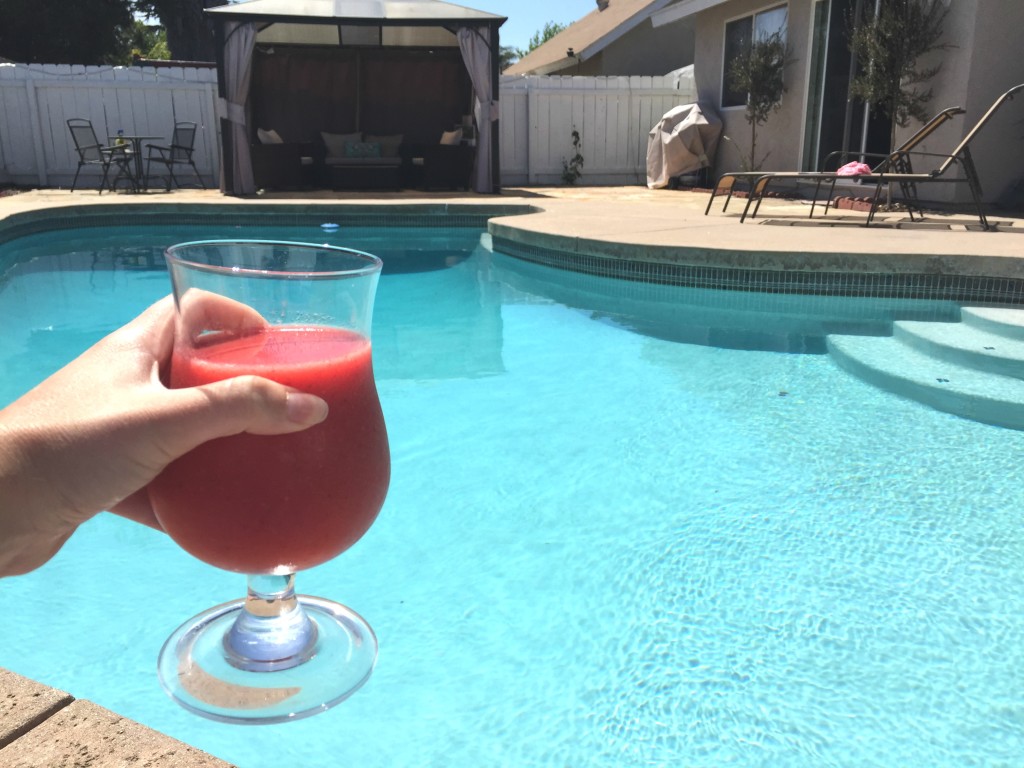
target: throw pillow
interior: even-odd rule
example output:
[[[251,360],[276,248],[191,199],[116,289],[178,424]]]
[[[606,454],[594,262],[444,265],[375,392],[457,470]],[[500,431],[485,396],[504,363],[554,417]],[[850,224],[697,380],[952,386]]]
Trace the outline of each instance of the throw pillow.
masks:
[[[321,136],[327,149],[327,155],[333,157],[345,157],[345,144],[351,142],[358,142],[362,141],[362,133],[358,132],[343,134],[337,134],[321,132]]]
[[[404,138],[404,134],[388,135],[378,135],[366,134],[365,141],[370,142],[379,143],[381,148],[381,157],[398,157],[400,147]]]
[[[261,144],[282,144],[283,140],[277,132],[273,129],[267,130],[257,128],[257,136]]]
[[[836,172],[836,176],[856,176],[865,174],[869,174],[873,171],[870,166],[864,163],[856,161],[854,161],[841,166]]]
[[[461,127],[451,131],[447,131],[443,132],[440,142],[443,145],[456,145],[460,143],[462,138],[462,129]]]
[[[345,147],[345,157],[354,158],[381,157],[381,144],[373,142],[346,142]]]

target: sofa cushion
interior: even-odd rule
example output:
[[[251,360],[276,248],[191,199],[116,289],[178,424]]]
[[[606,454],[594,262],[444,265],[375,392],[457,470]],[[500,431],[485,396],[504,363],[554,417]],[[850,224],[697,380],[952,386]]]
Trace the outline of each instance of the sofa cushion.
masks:
[[[367,141],[365,142],[345,142],[344,153],[345,158],[357,158],[382,157],[381,144],[374,142]]]
[[[404,134],[384,135],[379,135],[367,134],[364,141],[371,142],[380,144],[382,157],[397,157],[404,138]]]
[[[445,145],[459,145],[462,139],[462,129],[461,127],[451,131],[447,131],[443,132],[440,140],[440,144]]]
[[[362,142],[362,133],[358,132],[343,134],[337,134],[325,132],[321,132],[321,136],[326,147],[328,156],[341,157],[345,156],[345,144],[349,142]]]
[[[284,144],[283,140],[275,129],[265,130],[257,127],[257,136],[260,143],[265,145],[274,144]]]
[[[401,157],[381,157],[377,156],[361,157],[327,156],[324,161],[326,166],[336,168],[358,166],[368,166],[391,167],[400,166],[402,162]]]

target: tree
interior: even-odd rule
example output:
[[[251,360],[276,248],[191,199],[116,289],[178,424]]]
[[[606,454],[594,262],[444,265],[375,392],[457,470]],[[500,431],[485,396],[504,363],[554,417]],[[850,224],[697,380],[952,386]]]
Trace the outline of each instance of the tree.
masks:
[[[203,9],[226,4],[228,0],[131,0],[139,12],[158,19],[166,31],[168,48],[173,59],[181,61],[215,61],[214,43],[212,28],[205,17]]]
[[[136,57],[147,59],[169,59],[170,55],[166,40],[166,31],[158,25],[148,25],[140,19],[136,19],[131,29],[127,30],[126,36],[122,43],[123,51],[122,58],[118,63],[129,65],[133,63]]]
[[[549,21],[545,25],[542,30],[535,33],[530,39],[527,50],[522,55],[535,49],[555,36],[565,29],[567,25],[558,23],[553,21]]]
[[[0,55],[21,63],[105,64],[122,63],[125,54],[124,42],[130,35],[134,21],[129,0],[0,0]]]
[[[522,51],[512,46],[500,46],[499,71],[503,71],[518,61],[524,55]]]
[[[745,118],[751,128],[749,170],[757,170],[767,155],[758,163],[756,156],[757,128],[765,123],[770,115],[779,108],[785,90],[784,77],[785,68],[791,61],[788,57],[788,48],[781,32],[777,31],[751,42],[747,52],[736,57],[730,64],[728,71],[729,85],[732,90],[747,93]]]
[[[923,122],[928,116],[923,106],[931,99],[932,90],[918,88],[940,71],[941,63],[922,69],[917,68],[918,59],[931,51],[947,49],[951,45],[939,43],[948,9],[936,0],[882,0],[877,16],[871,15],[865,19],[858,19],[852,13],[848,19],[850,49],[860,62],[861,70],[850,86],[851,94],[867,102],[891,119],[890,150],[896,146],[896,129],[907,125],[911,117]]]

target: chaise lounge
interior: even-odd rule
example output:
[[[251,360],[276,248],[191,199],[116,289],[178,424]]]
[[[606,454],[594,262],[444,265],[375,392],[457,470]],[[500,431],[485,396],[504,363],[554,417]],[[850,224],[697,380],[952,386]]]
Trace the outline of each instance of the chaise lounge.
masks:
[[[806,181],[815,183],[815,191],[809,215],[813,217],[822,185],[829,182],[829,194],[825,202],[826,213],[837,182],[845,177],[838,172],[838,167],[852,158],[860,160],[872,159],[881,160],[871,171],[879,174],[887,169],[906,171],[907,154],[934,133],[936,129],[955,116],[963,114],[965,110],[959,106],[943,110],[935,115],[893,152],[888,154],[877,154],[841,150],[830,153],[823,162],[821,171],[772,172],[754,171],[728,172],[719,177],[705,210],[707,215],[716,196],[723,193],[728,193],[722,211],[726,211],[737,182],[748,182],[747,202],[739,220],[743,222],[749,214],[751,218],[756,217],[761,203],[774,181]],[[824,170],[831,165],[837,166],[836,170]],[[862,179],[862,176],[846,177]]]

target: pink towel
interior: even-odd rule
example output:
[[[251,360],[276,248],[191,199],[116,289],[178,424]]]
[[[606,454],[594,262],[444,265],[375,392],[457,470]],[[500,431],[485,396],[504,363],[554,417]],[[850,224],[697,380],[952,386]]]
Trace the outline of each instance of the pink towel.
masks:
[[[870,174],[872,169],[865,163],[855,161],[845,164],[836,171],[837,176],[853,176],[865,174]]]

